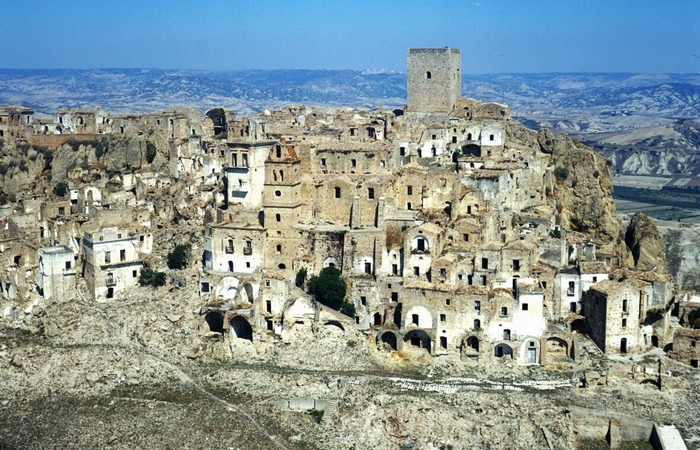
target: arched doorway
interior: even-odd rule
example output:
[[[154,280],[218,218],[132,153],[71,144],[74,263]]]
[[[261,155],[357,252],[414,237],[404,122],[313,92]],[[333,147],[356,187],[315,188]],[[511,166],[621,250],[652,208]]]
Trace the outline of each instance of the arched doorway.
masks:
[[[513,353],[512,347],[510,345],[503,343],[499,343],[501,344],[497,344],[494,348],[494,356],[498,357],[499,358],[506,356],[508,356],[512,357]]]
[[[431,342],[430,338],[427,333],[421,330],[414,330],[405,335],[404,340],[404,344],[408,343],[411,347],[420,348],[426,349],[430,354]]]
[[[384,348],[393,350],[397,350],[397,340],[396,336],[393,332],[387,331],[382,334],[380,340]]]
[[[206,314],[205,319],[209,327],[210,331],[215,332],[222,333],[223,335],[224,331],[223,325],[224,323],[224,318],[222,314],[218,312],[210,312]]]
[[[382,323],[382,318],[380,313],[378,312],[373,315],[373,322],[374,326],[380,326]]]
[[[252,328],[249,323],[244,317],[240,316],[235,316],[231,321],[231,330],[234,336],[241,339],[245,339],[252,342],[253,338],[253,332]]]
[[[521,348],[521,362],[527,364],[540,364],[540,345],[538,341],[533,339],[529,339],[524,341]]]
[[[549,360],[557,361],[562,360],[569,359],[569,343],[565,340],[561,338],[557,337],[549,337],[546,341],[546,350],[547,358],[548,362],[552,362]]]

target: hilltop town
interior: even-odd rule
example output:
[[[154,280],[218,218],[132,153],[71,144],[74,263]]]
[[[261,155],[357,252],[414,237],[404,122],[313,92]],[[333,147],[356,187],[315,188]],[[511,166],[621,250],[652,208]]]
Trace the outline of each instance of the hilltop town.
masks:
[[[390,410],[394,391],[440,392],[442,402],[458,409],[466,402],[484,402],[460,412],[479,424],[485,410],[501,408],[488,382],[513,390],[518,406],[532,403],[531,432],[518,431],[517,448],[567,448],[602,439],[614,448],[633,440],[671,441],[681,429],[688,444],[700,442],[700,432],[692,419],[696,399],[700,330],[693,328],[699,297],[677,288],[666,267],[666,254],[657,228],[645,215],[635,215],[625,229],[617,218],[612,197],[612,168],[609,160],[564,134],[529,130],[512,118],[509,106],[461,97],[462,52],[453,48],[410,49],[408,56],[408,105],[398,110],[331,109],[297,104],[244,117],[222,107],[200,112],[182,109],[135,115],[111,115],[101,109],[63,109],[50,119],[35,118],[32,109],[19,106],[0,107],[0,234],[0,284],[4,345],[0,352],[0,371],[7,382],[2,398],[16,398],[23,390],[131,398],[148,371],[159,385],[172,376],[234,409],[242,406],[221,393],[227,385],[258,399],[253,413],[276,418],[287,409],[324,410],[321,426],[339,430],[327,448],[361,448],[362,435],[339,444],[347,414],[359,430],[362,414],[351,407],[360,401],[341,390],[351,387],[374,408]],[[383,435],[364,430],[373,448],[512,448],[491,425],[479,425],[479,441],[463,442],[448,425],[436,436],[421,429],[420,418],[397,409],[382,421]],[[308,291],[311,279],[337,274],[347,288],[341,305],[325,304]],[[268,437],[270,448],[317,448],[300,435],[315,436],[306,423],[288,426],[306,430],[281,441],[285,430]],[[527,392],[560,389],[585,392],[580,399],[543,400]],[[613,388],[652,405],[657,398],[675,406],[627,409]],[[381,372],[395,376],[445,374],[432,385],[419,376],[387,387]],[[147,441],[106,433],[104,446],[144,445]],[[294,369],[294,374],[260,375],[261,366]],[[61,379],[63,370],[81,374],[81,382]],[[212,368],[205,383],[194,380],[202,367]],[[592,390],[612,402],[603,411]],[[480,388],[488,393],[488,401],[471,396]],[[223,377],[227,367],[240,375]]]

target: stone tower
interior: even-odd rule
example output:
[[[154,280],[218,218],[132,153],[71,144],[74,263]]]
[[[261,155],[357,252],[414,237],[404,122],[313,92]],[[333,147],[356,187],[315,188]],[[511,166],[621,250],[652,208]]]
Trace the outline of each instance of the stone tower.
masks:
[[[446,48],[415,48],[409,49],[408,58],[408,112],[421,112],[426,113],[451,111],[456,101],[461,95],[461,50]]]

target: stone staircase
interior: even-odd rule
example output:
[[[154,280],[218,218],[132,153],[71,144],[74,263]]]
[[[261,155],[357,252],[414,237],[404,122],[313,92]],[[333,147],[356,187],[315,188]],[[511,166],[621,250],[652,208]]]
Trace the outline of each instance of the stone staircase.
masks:
[[[323,416],[321,422],[323,424],[327,424],[331,423],[337,417],[338,411],[338,400],[329,400],[325,408]]]

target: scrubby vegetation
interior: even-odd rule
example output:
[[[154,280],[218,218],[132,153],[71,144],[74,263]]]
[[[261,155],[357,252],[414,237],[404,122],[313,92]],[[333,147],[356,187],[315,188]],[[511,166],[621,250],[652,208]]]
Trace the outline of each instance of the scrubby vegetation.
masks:
[[[65,182],[59,182],[54,186],[53,191],[54,194],[60,197],[63,197],[67,195],[68,191],[68,184]]]
[[[341,271],[334,267],[327,267],[321,270],[319,276],[312,276],[308,284],[308,290],[309,294],[314,295],[317,301],[322,304],[348,315],[354,315],[355,311],[354,305],[345,301],[345,297],[347,290],[347,285],[345,281],[341,276]]]
[[[164,286],[166,283],[166,274],[163,272],[155,271],[147,268],[143,268],[141,272],[139,280],[140,285],[145,286],[154,286],[152,287]]]
[[[177,270],[187,267],[189,256],[190,246],[185,244],[181,244],[176,246],[172,252],[168,253],[167,258],[167,264],[170,269]]]

